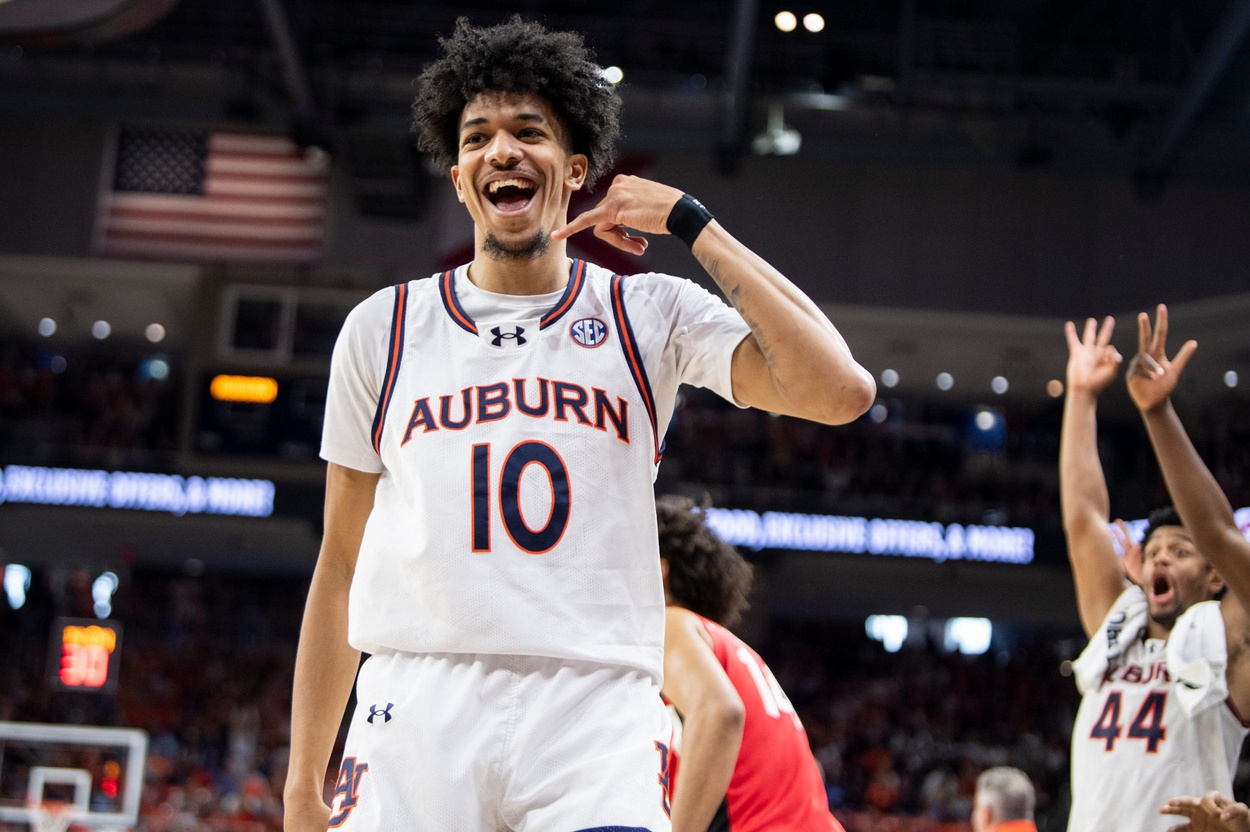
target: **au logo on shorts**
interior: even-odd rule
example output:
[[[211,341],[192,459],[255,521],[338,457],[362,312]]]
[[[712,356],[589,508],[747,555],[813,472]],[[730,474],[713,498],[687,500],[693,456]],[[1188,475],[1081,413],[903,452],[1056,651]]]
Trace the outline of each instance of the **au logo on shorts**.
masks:
[[[345,757],[342,762],[331,801],[331,805],[337,809],[329,821],[329,828],[338,828],[346,821],[359,802],[359,791],[362,779],[369,767],[367,763],[358,763],[356,757]]]
[[[574,321],[570,326],[570,335],[575,343],[583,347],[590,348],[598,347],[606,341],[608,333],[607,325],[597,318],[589,317]]]

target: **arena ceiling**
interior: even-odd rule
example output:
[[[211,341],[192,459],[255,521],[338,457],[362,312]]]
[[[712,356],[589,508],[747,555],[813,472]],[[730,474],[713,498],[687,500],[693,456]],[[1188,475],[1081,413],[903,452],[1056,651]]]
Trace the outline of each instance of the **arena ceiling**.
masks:
[[[639,0],[616,4],[571,0],[461,0],[435,3],[406,0],[93,0],[9,0],[0,5],[0,66],[0,113],[57,110],[108,116],[205,117],[297,126],[310,142],[345,126],[368,124],[403,131],[414,77],[435,54],[438,34],[448,32],[460,15],[482,24],[500,21],[514,13],[585,33],[604,64],[623,68],[628,95],[669,96],[664,112],[686,112],[687,125],[665,122],[668,134],[686,129],[729,155],[746,152],[752,137],[767,129],[769,114],[794,121],[844,114],[975,113],[1035,124],[1050,118],[1094,119],[1119,138],[1140,138],[1143,172],[1166,175],[1184,135],[1199,122],[1216,123],[1250,134],[1250,61],[1246,44],[1250,23],[1250,0],[891,0],[838,4],[827,0]],[[113,9],[88,21],[31,26],[31,10],[83,5]],[[823,30],[782,33],[772,21],[782,9],[823,16]],[[648,129],[645,108],[633,107],[634,140],[646,144],[662,131]],[[1020,164],[1046,164],[1048,149],[1025,144]],[[812,124],[836,133],[837,123]]]

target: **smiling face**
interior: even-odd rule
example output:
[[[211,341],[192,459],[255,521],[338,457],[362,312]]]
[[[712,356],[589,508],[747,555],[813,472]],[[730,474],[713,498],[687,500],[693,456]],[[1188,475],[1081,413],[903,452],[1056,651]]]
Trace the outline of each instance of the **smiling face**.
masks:
[[[1223,581],[1196,548],[1193,539],[1181,526],[1158,526],[1144,544],[1142,577],[1150,615],[1154,622],[1170,629],[1178,617],[1193,604],[1212,599],[1223,586]]]
[[[475,223],[478,249],[497,259],[535,259],[546,252],[549,232],[565,223],[570,195],[581,187],[587,172],[587,156],[571,152],[563,126],[545,100],[534,94],[487,91],[472,99],[463,110],[460,126],[458,160],[451,170],[452,181]]]

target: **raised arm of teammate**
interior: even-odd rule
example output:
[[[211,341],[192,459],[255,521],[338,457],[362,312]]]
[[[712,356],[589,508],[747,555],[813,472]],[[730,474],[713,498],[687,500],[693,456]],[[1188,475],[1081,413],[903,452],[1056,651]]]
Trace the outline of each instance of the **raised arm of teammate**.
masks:
[[[1232,508],[1220,487],[1196,451],[1172,405],[1170,397],[1198,343],[1192,340],[1183,344],[1171,360],[1165,355],[1168,321],[1166,305],[1159,304],[1154,329],[1146,312],[1138,315],[1139,346],[1126,375],[1129,393],[1142,415],[1169,494],[1187,532],[1193,537],[1195,546],[1218,573],[1231,592],[1220,604],[1226,627],[1229,666],[1227,675],[1231,698],[1241,714],[1250,712],[1250,604],[1250,545],[1235,522]]]
[[[816,304],[771,265],[747,248],[714,220],[705,226],[693,245],[693,253],[750,327],[751,333],[734,351],[731,373],[734,398],[742,404],[829,424],[845,424],[864,414],[872,404],[877,390],[872,376],[854,360],[843,338]],[[665,234],[670,211],[684,194],[675,188],[635,176],[617,176],[601,201],[552,234],[553,239],[563,239],[590,227],[598,237],[626,252],[642,255],[648,243],[644,238],[629,234],[626,228],[653,234]]]
[[[745,722],[745,710],[741,699],[715,655],[706,632],[694,612],[670,605],[667,609],[664,654],[664,684],[662,693],[677,709],[683,719],[679,767],[671,808],[672,832],[706,832],[726,795],[738,758]]]
[[[323,797],[325,774],[360,662],[360,653],[347,643],[348,595],[365,526],[371,512],[379,474],[361,472],[333,463],[328,463],[324,537],[311,583],[302,623],[293,684],[290,761],[284,795],[284,829],[288,832],[325,832],[331,812]]]
[[[1122,358],[1110,343],[1115,321],[1108,315],[1099,327],[1093,317],[1086,320],[1082,337],[1078,338],[1075,323],[1068,321],[1065,326],[1069,355],[1066,372],[1067,383],[1060,442],[1060,492],[1062,513],[1069,558],[1073,569],[1080,619],[1086,634],[1092,636],[1124,588],[1124,571],[1115,553],[1109,528],[1110,506],[1106,484],[1098,453],[1096,409],[1098,396],[1114,378]]]
[[[1215,791],[1210,791],[1200,798],[1186,796],[1173,798],[1160,810],[1160,814],[1180,816],[1186,818],[1186,822],[1172,827],[1168,832],[1250,832],[1250,808],[1245,803],[1237,802]]]

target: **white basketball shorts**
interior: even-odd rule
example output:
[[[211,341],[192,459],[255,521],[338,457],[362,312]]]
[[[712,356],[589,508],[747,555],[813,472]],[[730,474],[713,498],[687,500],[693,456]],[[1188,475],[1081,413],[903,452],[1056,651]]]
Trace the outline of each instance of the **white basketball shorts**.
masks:
[[[668,785],[670,723],[655,680],[642,670],[553,658],[497,655],[384,653],[369,657],[357,678],[357,700],[332,801],[331,828],[352,832],[583,832],[669,832]]]

